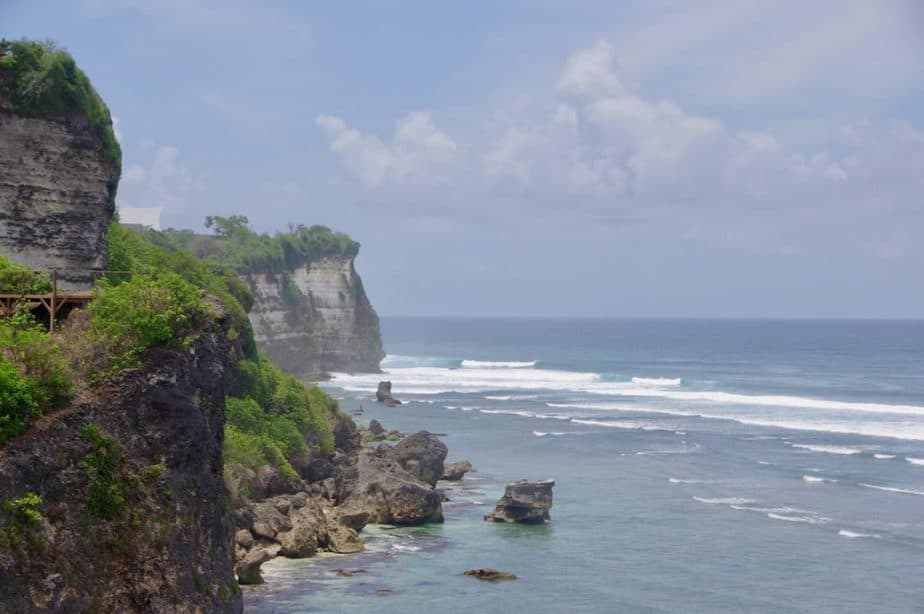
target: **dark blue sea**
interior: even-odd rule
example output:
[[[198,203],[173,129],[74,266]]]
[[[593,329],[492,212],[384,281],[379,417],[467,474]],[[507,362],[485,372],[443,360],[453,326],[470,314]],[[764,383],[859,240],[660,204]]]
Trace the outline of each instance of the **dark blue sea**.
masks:
[[[415,528],[369,527],[364,531],[368,552],[353,556],[328,555],[300,561],[277,559],[265,565],[267,584],[244,594],[248,612],[924,612],[924,321],[813,321],[589,319],[476,319],[384,318],[385,376],[337,374],[326,386],[340,398],[343,410],[364,409],[361,423],[375,417],[388,428],[442,432],[452,460],[468,458],[478,470],[450,488],[444,525]],[[551,523],[536,527],[496,525],[481,520],[510,480],[549,477],[556,479]],[[461,575],[465,569],[488,566],[516,573],[518,581],[490,585]],[[385,409],[371,399],[379,379],[390,379],[402,406]],[[337,569],[360,570],[349,578]]]

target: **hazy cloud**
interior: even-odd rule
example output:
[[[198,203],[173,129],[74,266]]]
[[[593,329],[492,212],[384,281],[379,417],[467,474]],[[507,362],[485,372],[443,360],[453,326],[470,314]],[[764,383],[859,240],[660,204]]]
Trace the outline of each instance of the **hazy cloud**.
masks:
[[[364,134],[350,127],[339,117],[321,114],[316,117],[316,123],[325,133],[331,150],[341,156],[348,170],[360,179],[366,186],[375,187],[386,183],[403,184],[418,184],[445,181],[445,176],[440,173],[455,158],[457,146],[452,138],[437,128],[429,112],[413,112],[397,122],[394,135],[387,144],[375,135]]]

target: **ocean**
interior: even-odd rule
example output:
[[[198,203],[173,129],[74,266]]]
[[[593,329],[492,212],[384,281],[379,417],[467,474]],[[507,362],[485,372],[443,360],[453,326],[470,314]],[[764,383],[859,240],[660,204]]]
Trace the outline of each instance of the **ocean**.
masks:
[[[383,318],[384,375],[337,375],[324,386],[340,398],[343,410],[364,408],[360,423],[376,417],[386,428],[443,433],[450,461],[468,458],[478,471],[449,486],[444,525],[410,528],[366,528],[367,552],[352,556],[327,555],[299,561],[276,559],[264,565],[267,584],[245,591],[245,610],[256,612],[923,612],[924,604],[924,321]],[[556,480],[551,522],[543,526],[496,525],[481,520],[511,480],[550,477]],[[472,567],[493,567],[519,575],[517,581],[491,584],[460,575]],[[390,379],[401,406],[386,409],[371,398],[380,379]]]

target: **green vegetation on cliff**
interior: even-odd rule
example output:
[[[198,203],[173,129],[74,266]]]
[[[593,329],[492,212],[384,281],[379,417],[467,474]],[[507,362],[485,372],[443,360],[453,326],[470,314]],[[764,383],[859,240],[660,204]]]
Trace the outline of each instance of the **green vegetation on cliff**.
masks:
[[[13,263],[4,256],[0,254],[0,294],[43,294],[52,291],[52,284],[48,274],[38,273],[27,267]]]
[[[239,273],[284,273],[322,258],[335,256],[356,257],[361,245],[344,233],[335,232],[323,225],[293,225],[288,232],[273,234],[257,233],[249,227],[249,219],[244,216],[237,215],[229,217],[208,216],[204,224],[214,235],[201,235],[189,230],[169,230],[162,234],[170,246],[185,250],[209,261],[225,263],[234,267]]]
[[[84,72],[78,68],[71,55],[50,41],[38,42],[25,40],[11,41],[0,39],[0,98],[19,112],[28,116],[48,118],[67,118],[82,115],[87,118],[101,141],[105,158],[117,168],[121,168],[121,150],[113,129],[111,117],[108,109]]]
[[[292,463],[313,451],[331,453],[333,445],[332,425],[337,416],[337,403],[315,386],[308,386],[282,371],[257,352],[247,314],[254,297],[231,269],[214,259],[202,260],[176,247],[161,233],[131,231],[113,222],[109,231],[110,270],[116,271],[99,282],[94,299],[83,312],[72,316],[58,334],[51,335],[24,309],[12,318],[0,319],[0,444],[24,431],[39,415],[68,403],[77,390],[98,385],[122,369],[144,367],[152,349],[181,350],[222,313],[228,316],[229,336],[237,343],[239,359],[227,401],[225,457],[227,465],[251,470],[269,464],[286,477],[296,477]],[[95,474],[103,477],[95,510],[104,515],[109,495],[119,497],[98,467]],[[17,280],[29,271],[15,270]]]

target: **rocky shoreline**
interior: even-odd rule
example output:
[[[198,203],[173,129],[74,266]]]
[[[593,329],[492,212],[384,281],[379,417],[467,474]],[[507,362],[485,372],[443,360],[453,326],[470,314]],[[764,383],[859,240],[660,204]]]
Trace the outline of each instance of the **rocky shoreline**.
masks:
[[[315,459],[313,472],[304,472],[303,479],[296,483],[271,478],[263,480],[264,498],[241,502],[232,514],[235,525],[235,573],[240,584],[258,584],[263,582],[259,566],[275,557],[306,558],[323,551],[344,554],[364,551],[361,530],[369,523],[409,526],[443,522],[443,494],[435,487],[439,479],[459,479],[472,468],[468,460],[445,465],[448,449],[436,435],[423,430],[404,437],[396,431],[387,432],[376,420],[371,421],[369,429],[358,429],[352,419],[343,417],[337,429],[338,449],[329,460]],[[274,492],[282,488],[290,492]],[[386,440],[397,441],[392,446]]]

